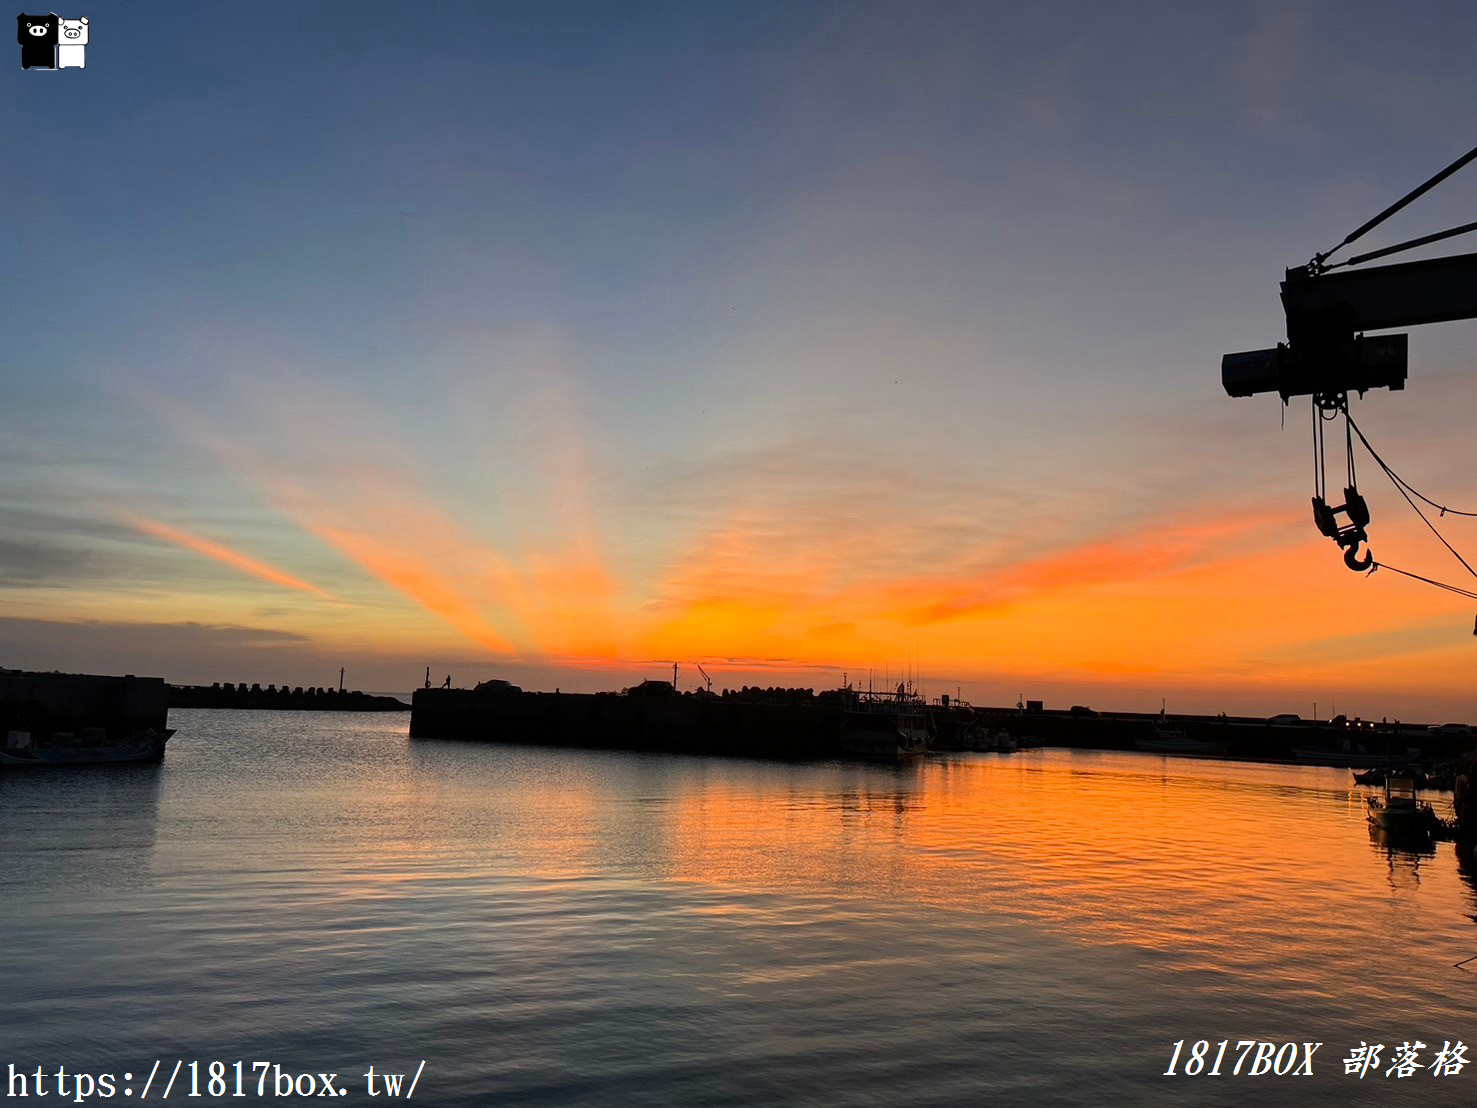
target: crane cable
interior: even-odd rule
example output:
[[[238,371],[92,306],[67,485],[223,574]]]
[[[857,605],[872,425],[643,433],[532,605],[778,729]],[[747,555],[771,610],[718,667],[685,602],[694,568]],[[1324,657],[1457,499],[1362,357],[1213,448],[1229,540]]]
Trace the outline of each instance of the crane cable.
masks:
[[[1412,497],[1417,498],[1441,510],[1443,516],[1449,514],[1477,518],[1477,513],[1459,511],[1447,508],[1426,497],[1410,486],[1390,467],[1372,446],[1350,414],[1345,408],[1346,429],[1356,435],[1366,450],[1426,526],[1473,577],[1477,577],[1477,572],[1427,517]],[[1368,573],[1382,568],[1398,574],[1477,601],[1477,592],[1439,581],[1378,561],[1372,561]]]
[[[1477,600],[1477,591],[1468,590],[1452,585],[1431,579],[1390,565],[1386,563],[1375,561],[1368,572],[1371,574],[1380,568],[1419,581],[1472,600]]]
[[[1472,161],[1477,158],[1477,148],[1474,148],[1345,237],[1340,243],[1328,250],[1314,255],[1308,266],[1309,273],[1318,274],[1332,267],[1325,264],[1328,257],[1360,238]],[[1477,223],[1413,240],[1351,259],[1338,265],[1351,265],[1374,257],[1386,255],[1477,229]]]
[[[1462,511],[1439,503],[1422,494],[1396,473],[1380,456],[1373,448],[1351,416],[1348,421],[1353,430],[1373,459],[1396,484],[1409,492],[1418,499],[1438,510],[1442,517],[1449,515],[1477,518],[1477,512]]]

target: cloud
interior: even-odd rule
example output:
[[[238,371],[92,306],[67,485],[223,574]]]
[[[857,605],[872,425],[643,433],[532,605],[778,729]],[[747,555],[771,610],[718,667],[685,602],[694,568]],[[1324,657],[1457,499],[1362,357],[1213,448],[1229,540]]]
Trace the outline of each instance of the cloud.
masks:
[[[0,538],[0,589],[58,586],[94,575],[99,571],[97,559],[90,553],[69,548],[48,540],[6,536]]]
[[[286,588],[304,592],[326,600],[336,600],[330,593],[274,567],[224,545],[147,518],[125,516],[123,521],[141,533],[160,539],[173,545],[200,555],[243,574]]]
[[[150,397],[147,401],[181,436],[219,459],[245,488],[362,571],[484,649],[508,656],[567,653],[611,656],[615,623],[609,611],[614,589],[584,502],[589,469],[579,450],[569,444],[530,461],[548,465],[552,488],[532,507],[544,529],[513,530],[511,542],[499,546],[451,512],[421,476],[422,463],[369,415],[362,418],[351,404],[334,410],[312,390],[299,388],[286,407],[257,400],[261,431],[278,442],[271,454],[223,431],[170,398]],[[366,456],[366,442],[375,446],[373,461]]]
[[[98,620],[53,620],[0,617],[0,666],[39,670],[62,669],[116,674],[161,675],[169,679],[218,680],[238,680],[237,673],[253,681],[262,673],[300,674],[310,667],[326,672],[326,661],[318,659],[308,638],[292,632],[241,626],[194,623],[151,623]]]

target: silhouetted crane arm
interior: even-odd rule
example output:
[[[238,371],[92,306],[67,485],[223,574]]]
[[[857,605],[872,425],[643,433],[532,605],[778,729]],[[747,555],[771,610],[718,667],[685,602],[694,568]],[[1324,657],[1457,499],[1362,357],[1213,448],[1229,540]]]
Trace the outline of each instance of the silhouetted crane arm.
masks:
[[[1477,318],[1477,253],[1359,269],[1350,266],[1477,230],[1475,222],[1389,246],[1329,265],[1329,256],[1363,236],[1477,158],[1475,147],[1351,233],[1332,250],[1317,254],[1306,266],[1287,270],[1280,291],[1286,317],[1288,342],[1274,348],[1226,354],[1222,360],[1222,385],[1231,397],[1276,391],[1285,402],[1293,395],[1312,395],[1326,406],[1342,404],[1341,397],[1379,387],[1402,389],[1406,380],[1407,338],[1404,334],[1365,337],[1363,332]]]
[[[1363,332],[1477,318],[1477,253],[1328,273],[1312,273],[1305,267],[1287,270],[1280,290],[1286,318],[1288,342],[1275,348],[1225,355],[1222,365],[1223,386],[1232,397],[1275,391],[1283,397],[1363,392],[1371,388],[1403,389],[1407,374],[1407,335],[1363,336]]]
[[[1281,286],[1281,297],[1286,315],[1289,341],[1295,350],[1300,340],[1318,343],[1349,341],[1360,332],[1477,318],[1477,254],[1468,254],[1311,276],[1305,268],[1289,269]]]

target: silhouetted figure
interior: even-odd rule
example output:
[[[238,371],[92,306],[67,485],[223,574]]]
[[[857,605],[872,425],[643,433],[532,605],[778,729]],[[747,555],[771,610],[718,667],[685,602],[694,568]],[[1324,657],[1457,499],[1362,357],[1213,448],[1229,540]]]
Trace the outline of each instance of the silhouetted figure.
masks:
[[[448,674],[445,679],[442,686],[443,689],[451,689],[451,676]]]

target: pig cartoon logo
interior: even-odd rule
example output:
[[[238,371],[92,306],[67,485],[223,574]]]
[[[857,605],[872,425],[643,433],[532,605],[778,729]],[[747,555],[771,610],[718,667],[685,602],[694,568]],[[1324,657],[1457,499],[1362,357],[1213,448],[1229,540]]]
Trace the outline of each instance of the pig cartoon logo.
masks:
[[[55,53],[58,42],[59,19],[53,12],[45,15],[35,15],[19,14],[18,19],[18,43],[22,47],[22,69],[55,69]]]
[[[85,50],[88,39],[88,19],[84,17],[75,19],[59,18],[59,34],[57,52],[57,68],[85,68]]]
[[[72,18],[60,18],[54,13],[31,15],[22,13],[18,17],[18,42],[21,47],[22,69],[40,69],[85,68],[85,51],[89,36],[89,21],[88,17]]]

